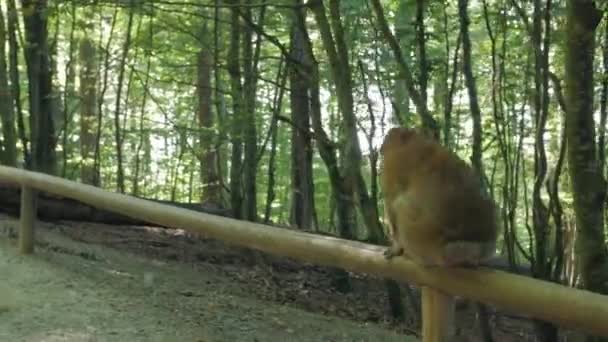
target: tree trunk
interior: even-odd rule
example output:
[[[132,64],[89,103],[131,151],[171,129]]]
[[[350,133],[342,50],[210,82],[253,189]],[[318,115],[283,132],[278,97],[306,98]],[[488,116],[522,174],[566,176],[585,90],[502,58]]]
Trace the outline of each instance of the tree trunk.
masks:
[[[481,113],[478,101],[476,82],[473,73],[471,41],[470,42],[469,31],[468,0],[459,0],[458,4],[460,28],[460,35],[462,40],[463,56],[463,71],[469,97],[469,102],[473,126],[473,133],[472,154],[471,159],[473,168],[475,169],[483,184],[486,184],[485,179],[482,158],[482,136]],[[476,306],[478,315],[477,316],[483,340],[487,342],[493,341],[493,338],[489,321],[489,315],[486,306],[479,302]],[[487,183],[482,190],[486,192],[490,189]]]
[[[149,166],[149,158],[142,163],[142,148],[149,153],[150,147],[150,136],[149,131],[145,129],[147,120],[147,110],[146,106],[148,97],[148,88],[150,77],[150,72],[152,61],[152,53],[147,53],[145,77],[142,86],[144,92],[143,92],[139,118],[139,134],[138,141],[136,145],[134,153],[135,153],[134,170],[132,184],[132,193],[134,196],[138,196],[140,192],[140,173],[146,173]],[[154,32],[153,17],[150,17],[148,26],[149,30],[148,35],[148,43],[151,51],[154,47]],[[144,184],[144,192],[145,190],[145,182]]]
[[[418,82],[420,91],[420,100],[423,106],[428,108],[428,99],[427,90],[429,74],[429,69],[427,64],[426,49],[426,31],[424,18],[425,14],[425,0],[416,0],[416,23],[415,21],[416,33],[417,55],[419,70]]]
[[[238,8],[240,0],[230,2],[234,7],[231,8],[231,31],[230,44],[228,58],[228,72],[230,76],[233,114],[232,115],[232,137],[231,135],[232,150],[230,170],[230,196],[231,208],[233,211],[233,217],[240,219],[243,217],[243,209],[242,170],[242,149],[243,121],[242,106],[243,102],[242,95],[241,73],[240,66],[240,45],[241,41],[240,32],[241,31]]]
[[[0,163],[9,166],[17,166],[17,152],[16,148],[17,142],[15,126],[15,116],[13,104],[13,93],[9,87],[8,78],[8,73],[6,61],[7,53],[6,55],[5,43],[7,39],[5,22],[2,10],[0,10],[0,112],[2,127],[2,142],[0,145]]]
[[[395,38],[397,41],[400,49],[403,53],[404,62],[409,65],[410,61],[411,47],[414,46],[414,33],[411,27],[411,23],[413,19],[415,11],[410,1],[402,0],[399,3],[395,20]],[[396,75],[393,93],[394,109],[394,114],[391,120],[393,124],[403,123],[405,125],[409,125],[412,121],[410,113],[410,99],[406,80],[402,73]]]
[[[601,84],[600,111],[600,121],[598,129],[598,159],[600,171],[605,175],[606,155],[606,147],[605,143],[606,139],[606,126],[608,115],[608,77],[602,77]],[[604,75],[608,75],[608,20],[604,20],[604,30],[602,52],[602,71]]]
[[[79,51],[80,57],[80,94],[82,102],[80,108],[80,143],[81,165],[80,169],[81,181],[86,184],[95,184],[95,179],[94,156],[96,132],[97,89],[97,79],[96,52],[95,47],[92,42],[88,37],[84,37],[80,42],[80,47]]]
[[[57,171],[55,146],[57,142],[52,114],[53,112],[52,85],[47,36],[47,1],[22,0],[26,40],[25,55],[28,73],[29,87],[30,120],[32,148],[32,169],[38,171],[54,175]]]
[[[17,119],[18,135],[23,147],[23,158],[25,163],[25,167],[30,168],[31,166],[31,157],[30,152],[31,148],[29,140],[27,136],[21,102],[21,96],[18,54],[19,48],[17,38],[17,32],[19,32],[18,24],[19,22],[15,2],[15,0],[7,0],[7,22],[9,49],[9,71],[11,84],[12,96],[14,103],[14,107],[16,111]]]
[[[467,87],[472,120],[473,120],[473,137],[471,161],[474,168],[479,174],[483,181],[484,177],[482,159],[482,137],[481,114],[477,94],[476,82],[473,73],[471,43],[469,36],[469,31],[468,27],[470,22],[468,14],[468,0],[458,0],[459,16],[463,53],[463,70]]]
[[[74,55],[77,48],[78,43],[75,37],[76,23],[76,4],[72,3],[70,16],[71,24],[69,38],[69,46],[68,59],[65,66],[65,70],[66,78],[63,97],[63,106],[62,119],[63,123],[62,134],[62,162],[61,173],[63,178],[66,178],[68,170],[68,162],[71,158],[73,149],[69,139],[70,133],[70,124],[72,120],[72,116],[78,104],[78,100],[75,88],[75,81],[76,77],[75,72],[75,59]],[[70,172],[71,177],[74,172]]]
[[[226,123],[227,114],[225,93],[220,89],[224,89],[221,74],[222,64],[225,63],[225,59],[222,55],[223,48],[225,44],[221,29],[222,21],[224,17],[220,11],[220,5],[223,0],[214,0],[215,8],[214,7],[213,44],[213,62],[214,90],[213,97],[218,127],[218,138],[215,145],[217,165],[216,167],[219,175],[220,188],[222,189],[222,204],[225,205],[225,179],[229,178],[228,153],[227,135],[228,127]]]
[[[284,60],[282,59],[278,69],[279,69],[277,76],[277,83],[279,86],[276,90],[273,102],[273,112],[269,130],[270,148],[267,174],[268,180],[266,195],[266,202],[264,214],[264,223],[266,224],[270,223],[271,217],[272,204],[276,196],[275,188],[276,164],[278,128],[278,117],[281,112],[285,87],[287,80],[287,73],[284,66]]]
[[[330,172],[330,177],[336,185],[335,195],[337,196],[338,227],[340,236],[351,240],[355,235],[354,231],[355,215],[353,201],[357,179],[357,173],[360,173],[361,153],[358,141],[356,123],[354,112],[354,102],[352,92],[352,79],[347,49],[341,25],[338,0],[330,0],[331,27],[325,12],[325,4],[320,0],[312,9],[321,34],[322,43],[329,59],[332,77],[334,84],[343,126],[341,129],[345,143],[342,146],[341,157],[342,165],[338,164],[337,158],[326,163],[328,168],[336,168],[335,173]],[[335,156],[333,149],[331,153]]]
[[[215,149],[214,137],[215,119],[211,107],[211,77],[212,57],[206,47],[202,47],[198,54],[198,80],[197,84],[198,106],[198,114],[199,128],[201,132],[200,141],[202,155],[200,159],[200,169],[202,188],[202,194],[201,203],[218,206],[222,206],[222,191],[217,168],[217,152]]]
[[[118,8],[116,8],[113,13],[109,35],[106,43],[102,50],[104,51],[103,68],[104,69],[100,93],[98,97],[100,99],[104,99],[108,88],[108,80],[110,68],[110,60],[112,41],[114,37],[115,28],[117,22]],[[94,167],[94,180],[93,185],[97,186],[101,186],[100,172],[102,159],[101,156],[101,147],[104,101],[98,101],[97,120],[97,128],[95,140]],[[100,43],[102,40],[100,36]]]
[[[294,127],[292,128],[291,145],[291,207],[290,223],[301,229],[308,230],[312,229],[314,206],[314,193],[312,159],[312,144],[310,134],[310,108],[309,93],[310,89],[309,78],[297,69],[289,67],[291,116]],[[291,37],[291,59],[310,66],[310,61],[305,60],[304,34],[301,29],[301,25],[295,25]]]
[[[602,14],[595,6],[594,0],[567,0],[565,85],[566,93],[566,127],[568,146],[567,152],[573,195],[573,204],[576,217],[576,252],[583,285],[586,289],[608,295],[608,257],[605,244],[604,227],[604,207],[606,182],[598,166],[593,113],[593,96],[594,92],[593,73],[593,66],[595,42],[595,30],[601,19]]]
[[[75,221],[94,222],[118,225],[147,225],[147,222],[102,209],[99,209],[75,200],[44,192],[38,192],[38,218],[46,220],[64,220]],[[20,196],[21,188],[16,185],[15,186],[3,184],[0,188],[0,212],[4,212],[10,215],[18,217],[20,206]],[[202,206],[199,204],[184,203],[146,199],[162,204],[172,205],[176,207],[203,213],[226,217],[230,214],[228,210],[211,207]]]
[[[319,28],[324,48],[329,58],[331,71],[338,99],[338,105],[342,118],[345,143],[342,147],[341,155],[343,163],[339,167],[334,149],[322,127],[319,99],[318,69],[309,42],[307,48],[311,63],[313,79],[311,91],[312,119],[315,132],[318,137],[319,151],[328,169],[332,191],[335,197],[338,228],[341,237],[349,239],[354,238],[354,228],[356,223],[354,201],[358,201],[362,216],[371,238],[379,239],[384,236],[380,222],[376,203],[370,197],[361,170],[361,161],[362,157],[357,134],[357,120],[354,110],[352,79],[349,61],[349,54],[345,40],[339,11],[340,5],[338,0],[330,0],[331,28],[326,15],[323,0],[311,7]],[[347,274],[338,272],[335,280],[339,290],[344,290],[350,289]],[[394,284],[389,284],[389,290],[395,291]],[[396,300],[400,297],[391,297]],[[397,309],[393,312],[398,314]],[[384,241],[373,241],[379,243]]]
[[[116,95],[114,115],[114,122],[116,151],[117,189],[119,193],[124,193],[125,191],[124,171],[123,160],[123,142],[124,134],[122,130],[120,122],[121,106],[121,99],[126,60],[131,46],[132,28],[134,14],[135,10],[134,5],[134,1],[131,1],[129,11],[129,16],[126,30],[126,34],[119,66]]]
[[[254,50],[253,43],[253,30],[249,24],[252,22],[252,10],[250,6],[244,9],[243,17],[248,24],[244,29],[243,46],[244,74],[243,96],[244,100],[244,108],[243,112],[245,125],[243,131],[245,139],[244,150],[243,185],[243,210],[245,219],[251,221],[257,221],[257,141],[256,103],[257,93],[258,67],[261,48],[261,35],[258,34]],[[259,15],[259,20],[257,25],[260,29],[264,27],[265,10],[265,6],[262,6]]]

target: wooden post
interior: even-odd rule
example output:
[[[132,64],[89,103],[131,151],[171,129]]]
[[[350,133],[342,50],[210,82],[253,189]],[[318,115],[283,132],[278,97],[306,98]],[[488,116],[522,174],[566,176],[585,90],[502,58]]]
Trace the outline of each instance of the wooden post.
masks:
[[[454,333],[454,309],[455,311],[454,301],[452,297],[432,288],[424,286],[422,289],[422,342],[446,342],[452,340]]]
[[[20,221],[19,244],[19,250],[21,254],[31,254],[34,250],[34,226],[36,219],[37,210],[36,209],[36,190],[27,186],[22,186],[21,193]]]

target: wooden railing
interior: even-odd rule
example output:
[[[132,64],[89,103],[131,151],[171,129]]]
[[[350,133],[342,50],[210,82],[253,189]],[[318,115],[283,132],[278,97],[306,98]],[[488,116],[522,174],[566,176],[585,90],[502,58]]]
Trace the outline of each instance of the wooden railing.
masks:
[[[465,269],[423,268],[404,258],[394,258],[389,262],[383,256],[384,247],[335,238],[200,213],[105,191],[98,188],[47,175],[14,168],[0,166],[0,182],[16,183],[22,185],[21,221],[19,246],[22,253],[31,253],[33,249],[33,228],[35,220],[35,191],[39,190],[77,200],[96,207],[160,225],[183,229],[227,242],[315,264],[338,267],[348,270],[376,275],[431,288],[448,296],[459,296],[557,324],[563,327],[574,329],[597,335],[608,336],[608,296],[593,293],[527,277],[485,268]],[[443,314],[423,307],[423,340],[430,341],[434,331],[442,328],[433,325],[434,318]]]

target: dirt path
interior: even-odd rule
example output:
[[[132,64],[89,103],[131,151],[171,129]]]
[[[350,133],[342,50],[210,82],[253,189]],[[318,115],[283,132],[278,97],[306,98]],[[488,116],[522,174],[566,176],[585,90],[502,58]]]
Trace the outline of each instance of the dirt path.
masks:
[[[26,257],[17,255],[14,236],[15,221],[0,216],[0,341],[401,341],[414,341],[407,336],[388,329],[381,324],[360,323],[355,321],[313,313],[290,306],[262,300],[251,292],[256,290],[226,276],[225,269],[198,266],[177,261],[159,259],[153,260],[143,255],[101,245],[76,241],[62,232],[61,226],[42,222],[37,230],[38,243],[35,255]]]

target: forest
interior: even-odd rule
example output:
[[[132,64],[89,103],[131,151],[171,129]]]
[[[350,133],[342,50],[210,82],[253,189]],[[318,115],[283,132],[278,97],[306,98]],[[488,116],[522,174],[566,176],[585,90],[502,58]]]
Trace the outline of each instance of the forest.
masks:
[[[116,192],[250,221],[387,246],[380,146],[390,127],[415,127],[427,132],[482,174],[482,183],[498,206],[501,232],[497,249],[511,270],[524,269],[531,277],[608,295],[608,242],[606,234],[608,79],[608,6],[604,1],[582,0],[201,0],[2,0],[0,6],[0,164],[42,172]],[[389,303],[379,311],[399,323],[410,313],[403,306],[416,306],[416,294],[393,281],[383,280],[379,284]],[[341,295],[356,291],[357,278],[344,271],[330,270],[330,286]],[[560,327],[535,320],[527,332],[542,341],[558,341]],[[484,341],[493,341],[488,310],[480,305],[475,320]],[[64,203],[54,217],[69,219],[71,203]],[[108,215],[103,223],[117,223]]]

